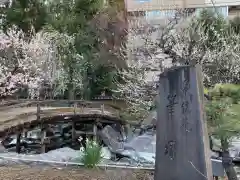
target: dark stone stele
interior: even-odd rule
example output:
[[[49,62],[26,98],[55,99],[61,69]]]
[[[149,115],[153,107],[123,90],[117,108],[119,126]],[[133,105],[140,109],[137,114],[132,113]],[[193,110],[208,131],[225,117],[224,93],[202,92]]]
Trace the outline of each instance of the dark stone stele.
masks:
[[[204,118],[205,116],[203,106],[203,90],[200,67],[196,66],[181,66],[169,69],[165,71],[160,75],[159,92],[159,106],[157,110],[157,132],[156,155],[155,176],[155,180],[185,180],[189,179],[200,180],[212,179],[212,170],[210,156],[209,152],[210,152],[206,126]]]

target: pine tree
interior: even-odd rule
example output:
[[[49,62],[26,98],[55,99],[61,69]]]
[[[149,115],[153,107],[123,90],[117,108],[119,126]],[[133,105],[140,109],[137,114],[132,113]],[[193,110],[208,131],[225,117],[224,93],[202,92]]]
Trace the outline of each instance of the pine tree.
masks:
[[[1,8],[1,13],[4,18],[3,17],[2,28],[3,28],[5,32],[14,25],[19,29],[23,31],[28,37],[31,37],[33,34],[38,32],[46,25],[47,21],[47,10],[45,4],[40,0],[13,0],[11,5],[9,2],[5,3],[5,6]]]

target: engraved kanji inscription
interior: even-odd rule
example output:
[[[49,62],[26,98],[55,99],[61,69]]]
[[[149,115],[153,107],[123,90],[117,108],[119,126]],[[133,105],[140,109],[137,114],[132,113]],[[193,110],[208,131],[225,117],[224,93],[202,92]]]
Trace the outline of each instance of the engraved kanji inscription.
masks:
[[[169,116],[172,120],[173,119],[174,107],[177,103],[176,100],[176,96],[177,98],[176,94],[171,94],[167,97],[168,101],[168,105],[166,106],[167,108],[168,114],[168,118]]]
[[[169,142],[165,145],[165,150],[164,154],[169,156],[170,160],[174,160],[175,159],[176,151],[176,142],[172,140],[171,141],[167,141]]]
[[[190,85],[189,81],[185,79],[183,83],[182,94],[183,96],[187,96],[188,90],[190,89]]]
[[[185,79],[183,83],[183,88],[181,89],[182,93],[182,101],[181,105],[182,117],[181,119],[182,127],[183,128],[185,132],[190,132],[192,131],[191,124],[188,117],[190,113],[190,103],[189,101],[191,97],[190,98],[189,88],[190,90],[190,85],[188,79]]]
[[[190,122],[189,123],[188,118],[184,117],[182,119],[182,126],[186,132],[191,132],[192,130]]]
[[[181,106],[182,114],[184,114],[188,112],[189,106],[189,102],[188,101],[184,101]]]

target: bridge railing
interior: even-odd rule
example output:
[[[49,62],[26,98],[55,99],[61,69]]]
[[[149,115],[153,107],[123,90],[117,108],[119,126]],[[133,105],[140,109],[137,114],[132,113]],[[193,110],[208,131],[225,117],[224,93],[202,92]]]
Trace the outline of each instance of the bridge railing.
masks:
[[[45,147],[49,140],[46,136],[46,127],[53,122],[57,123],[62,121],[69,117],[70,119],[65,120],[72,123],[72,140],[76,139],[75,126],[78,118],[89,118],[83,115],[88,115],[92,122],[93,118],[98,119],[93,125],[93,133],[96,137],[96,122],[102,117],[104,122],[104,118],[108,118],[111,122],[111,117],[107,112],[114,114],[116,118],[116,122],[121,122],[121,118],[118,118],[120,108],[117,104],[117,102],[100,100],[96,101],[70,100],[44,100],[22,99],[15,100],[3,101],[0,104],[0,113],[2,116],[0,119],[0,132],[1,136],[7,136],[13,133],[17,135],[17,141],[16,152],[20,152],[21,146],[20,140],[23,133],[34,127],[39,126],[41,130],[41,142],[42,152],[45,152]],[[98,110],[98,113],[86,113],[80,114],[86,110],[84,109],[90,109]],[[59,115],[61,111],[63,111],[68,115]],[[55,121],[51,121],[51,119]],[[56,116],[56,118],[53,117]]]
[[[78,107],[87,108],[98,108],[104,111],[104,109],[110,109],[114,111],[120,111],[121,107],[118,104],[119,101],[117,100],[100,100],[94,101],[74,100],[43,100],[25,99],[20,99],[16,100],[2,101],[0,104],[0,111],[4,111],[8,109],[13,108],[28,107],[40,105],[40,106],[63,107],[74,107],[74,106]]]

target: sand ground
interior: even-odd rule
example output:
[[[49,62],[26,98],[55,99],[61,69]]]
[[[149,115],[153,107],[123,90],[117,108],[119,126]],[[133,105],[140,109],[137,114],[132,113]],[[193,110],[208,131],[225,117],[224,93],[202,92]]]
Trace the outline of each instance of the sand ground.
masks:
[[[5,166],[0,167],[0,180],[153,180],[152,174],[151,172],[143,171],[137,171],[118,169],[110,169],[106,170],[98,169],[91,169],[66,167],[62,168],[44,167],[36,167],[22,166],[18,165],[16,166]]]

